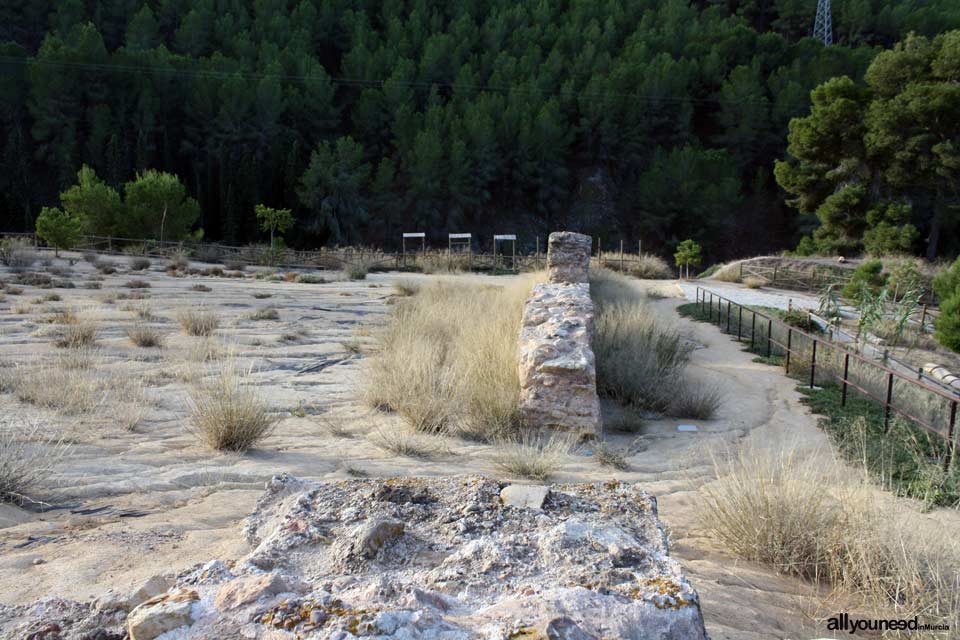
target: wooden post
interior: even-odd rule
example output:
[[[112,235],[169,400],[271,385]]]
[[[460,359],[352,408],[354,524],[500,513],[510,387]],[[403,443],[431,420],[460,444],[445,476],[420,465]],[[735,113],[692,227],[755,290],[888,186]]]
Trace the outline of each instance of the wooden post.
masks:
[[[954,441],[954,437],[958,405],[958,401],[954,400],[951,405],[950,418],[948,427],[947,442],[947,449],[944,460],[944,471],[948,472],[950,468],[956,444]]]
[[[921,326],[921,333],[925,333],[925,321],[927,314],[927,305],[923,304],[920,324]]]
[[[624,244],[622,239],[621,238],[620,245],[620,272],[623,273],[624,271]]]
[[[598,235],[597,243],[597,247],[599,266],[603,268],[603,259],[602,250],[601,239]]]
[[[540,257],[539,240],[539,236],[537,236],[536,239],[536,260],[535,258],[536,269],[539,270],[540,266]]]
[[[888,382],[885,406],[884,429],[884,433],[888,432],[892,398],[894,377],[892,372],[888,376]]]
[[[756,322],[756,314],[755,310],[752,314],[752,324],[750,338],[750,346],[753,350],[755,340]]]
[[[785,366],[785,371],[788,375],[790,371],[790,365],[792,345],[792,328],[788,328],[788,332],[786,349]]]
[[[768,319],[767,338],[767,358],[771,357],[772,353],[772,319]]]
[[[810,379],[809,386],[812,390],[815,385],[815,368],[816,364],[817,344],[817,340],[814,338],[813,343],[812,352],[810,364]]]
[[[776,280],[778,265],[775,264],[771,284],[771,286],[775,286]]]
[[[845,353],[844,365],[842,381],[841,407],[846,405],[847,391],[847,384],[849,369],[850,353]]]
[[[739,304],[738,309],[739,309],[738,316],[738,323],[737,342],[741,341],[742,332],[743,310],[743,306]]]

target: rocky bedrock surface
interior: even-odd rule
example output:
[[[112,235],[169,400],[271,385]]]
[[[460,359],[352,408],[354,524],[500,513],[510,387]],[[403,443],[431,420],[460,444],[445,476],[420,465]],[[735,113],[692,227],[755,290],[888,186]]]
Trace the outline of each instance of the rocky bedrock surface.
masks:
[[[654,498],[636,486],[619,483],[537,486],[509,485],[479,476],[309,482],[285,475],[273,478],[244,527],[251,551],[242,558],[215,560],[177,576],[157,576],[127,595],[109,591],[94,602],[80,603],[48,598],[27,607],[0,607],[0,638],[94,640],[175,640],[223,638],[278,639],[310,638],[346,640],[356,638],[466,640],[707,639],[697,595],[668,553]]]

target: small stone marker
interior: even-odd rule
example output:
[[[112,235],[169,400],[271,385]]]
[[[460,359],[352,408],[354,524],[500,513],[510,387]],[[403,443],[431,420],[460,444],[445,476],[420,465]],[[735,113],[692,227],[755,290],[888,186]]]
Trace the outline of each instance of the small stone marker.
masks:
[[[521,508],[526,508],[540,510],[549,492],[549,488],[541,485],[526,485],[514,484],[506,487],[501,490],[500,495],[501,502],[506,506],[511,506]]]
[[[697,432],[699,428],[695,425],[677,425],[677,432]]]

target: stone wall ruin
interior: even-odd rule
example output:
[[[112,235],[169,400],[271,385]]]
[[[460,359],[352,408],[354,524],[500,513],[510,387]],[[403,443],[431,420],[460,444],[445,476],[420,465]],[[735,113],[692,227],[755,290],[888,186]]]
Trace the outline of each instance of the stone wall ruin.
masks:
[[[595,357],[592,349],[594,308],[591,298],[588,279],[592,240],[589,236],[568,232],[554,232],[549,237],[547,265],[548,281],[535,285],[525,305],[518,342],[518,363],[520,383],[520,409],[522,418],[527,426],[553,428],[595,435],[600,429],[600,410],[596,387]]]

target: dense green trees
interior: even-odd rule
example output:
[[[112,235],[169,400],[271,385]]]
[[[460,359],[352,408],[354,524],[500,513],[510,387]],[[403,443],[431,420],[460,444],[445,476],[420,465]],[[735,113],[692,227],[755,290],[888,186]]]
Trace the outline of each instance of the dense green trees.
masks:
[[[794,197],[790,202],[802,212],[816,215],[820,224],[803,248],[829,252],[866,250],[877,255],[917,250],[923,237],[926,257],[933,260],[946,246],[947,251],[957,252],[956,235],[960,214],[960,31],[950,31],[931,40],[915,35],[875,58],[866,72],[864,87],[845,77],[835,78],[815,89],[811,114],[790,123],[788,152],[793,159],[777,163],[776,176],[782,187]],[[953,242],[942,241],[947,233]]]
[[[793,245],[810,220],[796,218],[784,204],[771,168],[784,151],[788,121],[809,111],[809,91],[832,77],[846,75],[858,82],[880,47],[890,47],[912,30],[930,37],[960,25],[960,9],[953,0],[853,0],[836,5],[837,46],[825,48],[808,38],[816,3],[798,0],[602,0],[594,2],[487,0],[196,0],[94,0],[66,2],[11,0],[0,8],[0,229],[32,228],[40,207],[53,205],[85,164],[91,169],[63,210],[119,235],[133,228],[172,238],[202,227],[209,237],[244,243],[259,237],[253,206],[262,201],[293,210],[299,243],[358,242],[394,243],[400,231],[422,230],[440,236],[448,231],[517,232],[524,238],[563,226],[630,242],[643,238],[645,248],[667,253],[683,238],[695,238],[711,259]],[[852,194],[834,206],[844,234],[871,229],[876,243],[917,245],[903,221],[903,209],[858,202],[855,216],[840,208]],[[795,179],[809,181],[821,200],[833,192],[829,180],[806,173]],[[951,202],[931,195],[941,210],[941,246],[950,227]],[[921,179],[945,192],[948,177],[926,172]],[[178,176],[185,193],[159,180],[150,170]],[[876,115],[876,130],[910,133]],[[883,98],[919,106],[920,100],[897,92]],[[952,162],[951,149],[931,146],[921,157],[939,154]],[[886,181],[900,180],[896,165],[883,168]],[[147,192],[122,186],[139,175]],[[910,199],[911,223],[917,226],[918,199]],[[861,145],[899,144],[861,138]]]

